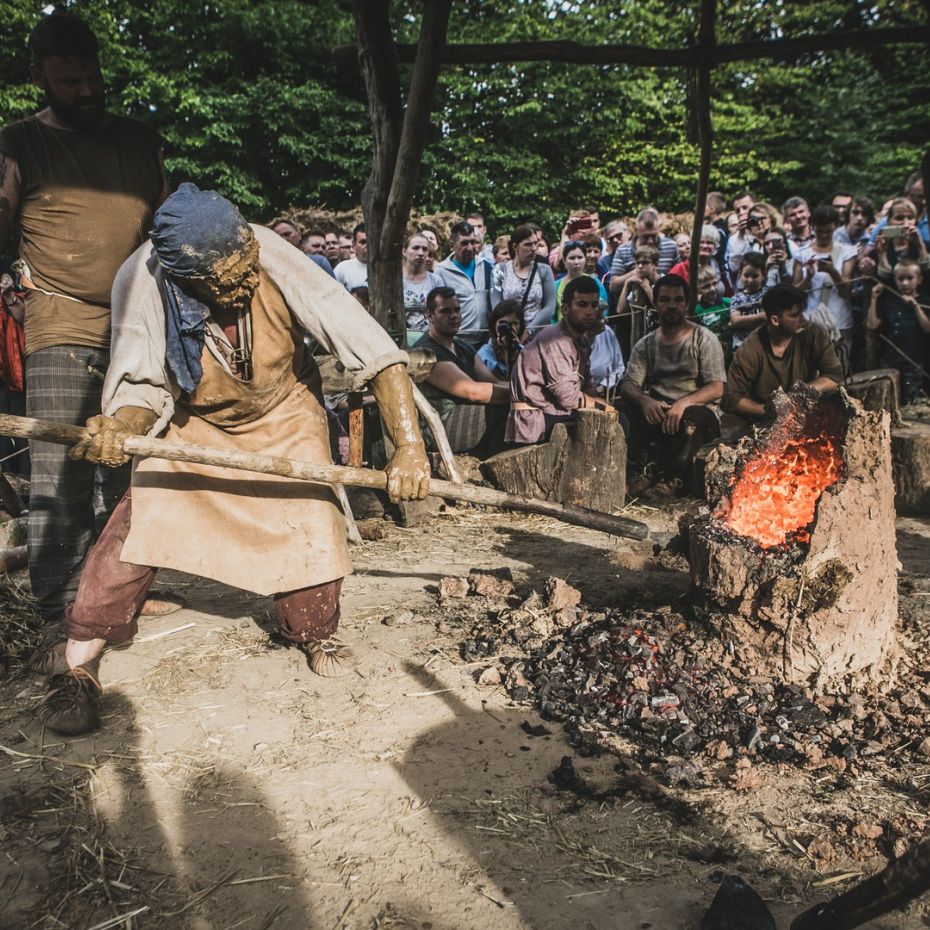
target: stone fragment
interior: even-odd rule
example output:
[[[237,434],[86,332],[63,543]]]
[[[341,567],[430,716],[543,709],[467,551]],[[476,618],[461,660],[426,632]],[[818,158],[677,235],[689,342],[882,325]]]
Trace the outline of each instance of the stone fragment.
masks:
[[[546,592],[546,608],[553,612],[563,611],[567,608],[577,607],[581,600],[581,592],[569,585],[562,579],[555,577],[550,577],[546,582],[545,588]]]
[[[478,678],[477,683],[483,686],[497,686],[501,684],[502,680],[501,672],[499,668],[495,666],[491,666],[482,671]]]
[[[873,840],[881,838],[884,832],[883,827],[877,824],[865,821],[861,821],[853,827],[853,835],[864,839]]]
[[[441,579],[439,586],[439,592],[441,600],[464,598],[468,595],[469,587],[468,578],[448,576]]]
[[[468,582],[473,594],[480,596],[499,598],[505,598],[514,594],[514,587],[512,574],[509,568],[503,568],[491,570],[479,569],[472,569],[469,573]]]

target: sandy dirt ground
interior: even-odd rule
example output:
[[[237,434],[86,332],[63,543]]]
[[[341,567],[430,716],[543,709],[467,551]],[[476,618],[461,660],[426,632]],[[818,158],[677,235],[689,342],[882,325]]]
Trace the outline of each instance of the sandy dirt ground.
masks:
[[[43,683],[21,672],[0,681],[0,925],[4,928],[189,928],[193,930],[369,930],[373,928],[637,930],[695,928],[723,873],[739,873],[767,899],[782,928],[797,913],[883,865],[882,855],[852,857],[843,845],[828,866],[804,849],[839,816],[923,817],[930,766],[887,780],[872,777],[825,790],[814,773],[774,771],[756,791],[692,791],[687,817],[634,793],[599,801],[556,790],[547,776],[567,754],[590,785],[611,785],[617,760],[609,753],[579,758],[558,725],[509,700],[503,688],[476,684],[483,662],[465,662],[434,592],[441,578],[477,567],[510,567],[520,589],[539,588],[553,574],[576,586],[590,606],[680,604],[689,583],[684,570],[649,571],[650,543],[634,543],[542,520],[463,509],[408,530],[386,523],[386,537],[353,550],[356,572],[345,584],[342,631],[360,656],[355,674],[327,681],[311,675],[301,655],[268,639],[267,600],[188,576],[164,573],[158,584],[187,598],[186,610],[144,623],[134,646],[108,652],[102,665],[104,728],[90,737],[64,742],[41,730],[33,714]],[[915,608],[929,618],[930,522],[900,520],[899,555]],[[913,930],[930,924],[921,904],[869,926]],[[669,508],[632,513],[668,534],[675,522]]]

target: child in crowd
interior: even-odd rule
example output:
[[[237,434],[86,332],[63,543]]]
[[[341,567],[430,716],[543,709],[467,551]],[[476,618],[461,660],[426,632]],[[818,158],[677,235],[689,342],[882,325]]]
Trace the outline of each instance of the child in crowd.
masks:
[[[876,283],[873,288],[866,318],[866,326],[871,330],[878,330],[885,337],[880,352],[881,366],[899,370],[901,377],[901,391],[903,404],[910,404],[923,393],[923,376],[919,366],[925,366],[927,361],[927,336],[930,332],[930,316],[924,307],[930,300],[930,289],[923,286],[924,277],[920,264],[912,258],[901,258],[896,263],[893,274],[893,286]]]
[[[654,318],[652,286],[659,277],[658,270],[659,252],[654,246],[638,246],[634,251],[634,269],[624,283],[618,299],[617,310],[620,325],[617,333],[625,357],[629,357],[632,347],[648,331],[655,328]]]
[[[768,288],[779,284],[791,284],[793,280],[793,273],[795,261],[789,251],[789,242],[785,228],[778,226],[774,226],[765,233],[763,241],[763,253],[766,259],[766,278],[765,283]]]
[[[751,332],[767,320],[761,306],[762,298],[768,289],[766,282],[766,257],[758,252],[747,252],[742,257],[739,269],[739,288],[731,299],[729,323],[732,335],[732,346],[734,353]]]
[[[731,350],[730,314],[731,298],[719,296],[719,281],[715,267],[705,266],[698,270],[698,302],[695,308],[695,314],[698,322],[711,330],[718,338],[723,346],[725,355],[728,361]]]
[[[498,302],[489,315],[488,326],[491,337],[477,352],[477,356],[497,378],[508,380],[517,356],[522,349],[528,335],[521,310],[521,301],[514,299],[509,299]]]

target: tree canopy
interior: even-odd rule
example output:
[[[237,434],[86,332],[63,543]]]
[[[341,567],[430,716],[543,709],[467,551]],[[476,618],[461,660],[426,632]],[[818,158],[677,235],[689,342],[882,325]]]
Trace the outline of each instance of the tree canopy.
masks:
[[[164,135],[169,177],[216,188],[260,221],[287,207],[323,203],[340,210],[357,204],[370,167],[371,136],[360,77],[337,72],[331,47],[355,40],[349,4],[335,0],[225,0],[221,3],[171,0],[96,0],[66,4],[90,23],[100,37],[111,108],[151,123]],[[568,209],[590,201],[607,213],[629,213],[650,202],[674,212],[692,207],[699,154],[685,133],[689,79],[685,69],[539,63],[446,66],[441,73],[416,201],[422,211],[479,209],[490,218],[494,232],[525,216],[559,229]],[[710,187],[732,194],[747,186],[778,205],[788,194],[801,193],[816,201],[839,190],[889,197],[918,165],[930,131],[924,47],[909,44],[881,50],[812,53],[793,61],[726,63],[713,73],[714,156]],[[684,47],[696,29],[697,6],[649,0],[623,4],[595,4],[558,0],[456,0],[449,28],[449,43],[572,39],[579,42]],[[754,0],[732,0],[718,5],[718,41],[741,41],[844,29],[916,24],[925,31],[925,8],[918,0],[825,0],[817,5],[798,0],[763,5]],[[29,83],[26,37],[49,5],[31,0],[7,0],[5,56],[0,69],[0,121],[6,123],[36,110],[41,93]],[[394,18],[397,41],[416,41],[420,3],[396,0]]]

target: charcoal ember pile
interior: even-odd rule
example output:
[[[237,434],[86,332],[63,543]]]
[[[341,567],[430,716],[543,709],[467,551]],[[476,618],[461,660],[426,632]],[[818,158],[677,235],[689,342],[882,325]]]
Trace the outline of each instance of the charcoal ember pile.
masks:
[[[487,661],[475,674],[480,684],[503,686],[515,702],[535,704],[545,718],[562,722],[580,753],[618,747],[650,764],[660,761],[669,783],[700,786],[712,770],[727,768],[731,787],[744,791],[758,786],[754,767],[758,762],[781,763],[838,777],[862,772],[878,764],[892,767],[930,761],[930,677],[918,659],[929,636],[918,628],[911,630],[914,662],[903,656],[895,689],[883,693],[817,694],[804,686],[769,675],[754,663],[755,653],[732,640],[722,641],[704,625],[669,608],[647,611],[588,612],[565,583],[551,578],[545,589],[520,600],[513,595],[479,596],[464,578],[459,600],[443,599],[447,617],[441,625],[459,629],[461,657],[470,662]]]

